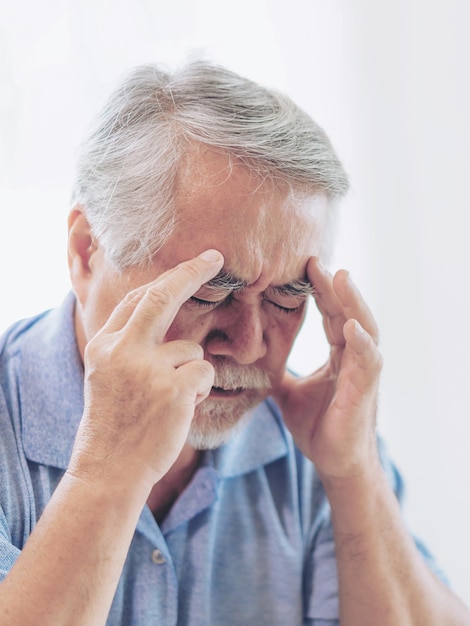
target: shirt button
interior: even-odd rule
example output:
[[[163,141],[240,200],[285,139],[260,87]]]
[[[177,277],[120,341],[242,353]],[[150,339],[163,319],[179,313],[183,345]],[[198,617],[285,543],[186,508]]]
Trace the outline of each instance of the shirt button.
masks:
[[[152,551],[152,555],[151,557],[154,564],[160,565],[165,563],[166,562],[165,558],[163,554],[159,549],[156,549]]]

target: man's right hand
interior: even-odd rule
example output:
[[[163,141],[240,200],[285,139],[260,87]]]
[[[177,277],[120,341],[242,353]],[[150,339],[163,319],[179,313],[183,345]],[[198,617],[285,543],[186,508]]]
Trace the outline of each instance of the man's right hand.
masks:
[[[215,276],[224,264],[220,252],[210,251],[181,264],[159,276],[156,280],[130,292],[115,309],[104,326],[88,343],[85,352],[85,407],[68,472],[87,480],[101,479],[121,481],[123,477],[149,490],[172,466],[184,446],[196,406],[207,397],[213,384],[214,374],[212,365],[205,360],[201,346],[189,340],[181,340],[164,343],[165,336],[180,308],[201,286]]]

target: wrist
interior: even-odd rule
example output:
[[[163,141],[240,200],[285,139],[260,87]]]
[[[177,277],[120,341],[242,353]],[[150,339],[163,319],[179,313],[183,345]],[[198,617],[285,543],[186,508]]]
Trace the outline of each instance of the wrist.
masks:
[[[385,510],[398,509],[397,501],[385,473],[378,460],[354,475],[346,477],[330,477],[322,479],[326,495],[330,504],[333,526],[336,534],[358,537],[368,534],[373,529],[377,529],[377,525],[387,524],[387,517],[383,515]]]
[[[340,494],[345,491],[354,490],[363,488],[366,489],[377,480],[377,476],[383,474],[383,470],[378,451],[376,440],[374,440],[366,450],[344,459],[340,458],[329,464],[326,469],[316,465],[316,468],[325,490],[332,493],[338,492]]]
[[[142,509],[154,484],[151,476],[146,474],[145,469],[139,461],[125,464],[111,457],[100,456],[93,451],[87,451],[80,449],[73,452],[66,474],[71,480],[104,500],[109,500],[125,506],[129,505]]]

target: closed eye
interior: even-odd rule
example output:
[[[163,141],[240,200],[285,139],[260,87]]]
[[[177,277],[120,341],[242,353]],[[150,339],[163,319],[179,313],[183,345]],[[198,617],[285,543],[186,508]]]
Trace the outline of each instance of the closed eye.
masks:
[[[222,302],[225,300],[215,301],[211,301],[198,298],[194,296],[191,296],[189,300],[198,306],[204,308],[214,308]]]
[[[265,302],[267,302],[273,306],[278,310],[286,314],[291,314],[297,312],[301,309],[302,309],[305,303],[304,301],[300,304],[294,307],[289,307],[283,306],[271,300],[265,299]]]
[[[212,309],[216,308],[220,304],[229,302],[232,298],[233,294],[230,294],[229,296],[220,300],[214,301],[198,298],[194,296],[190,297],[189,301],[195,305],[201,308]],[[273,306],[276,310],[280,311],[285,314],[291,314],[299,311],[303,308],[305,304],[305,300],[304,300],[295,306],[287,307],[265,297],[263,301]]]

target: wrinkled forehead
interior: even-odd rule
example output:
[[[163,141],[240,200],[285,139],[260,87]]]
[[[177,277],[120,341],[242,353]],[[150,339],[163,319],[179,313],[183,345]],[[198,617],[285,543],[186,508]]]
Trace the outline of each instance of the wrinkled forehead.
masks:
[[[202,246],[209,242],[223,252],[230,270],[237,276],[241,276],[250,268],[254,277],[259,274],[266,263],[278,273],[283,267],[286,274],[299,273],[298,267],[310,257],[319,253],[324,235],[328,208],[325,195],[294,188],[286,182],[263,176],[248,168],[238,160],[224,153],[208,150],[198,154],[198,159],[189,161],[179,181],[177,197],[177,217],[180,234],[186,232],[186,236],[200,237]]]
[[[324,220],[318,207],[311,207],[312,202],[302,202],[293,197],[254,209],[255,216],[244,223],[240,220],[233,220],[231,233],[227,239],[227,249],[226,266],[237,275],[246,275],[249,282],[254,282],[264,273],[272,273],[275,284],[281,284],[303,277],[308,258],[319,254],[321,249],[324,229]]]

